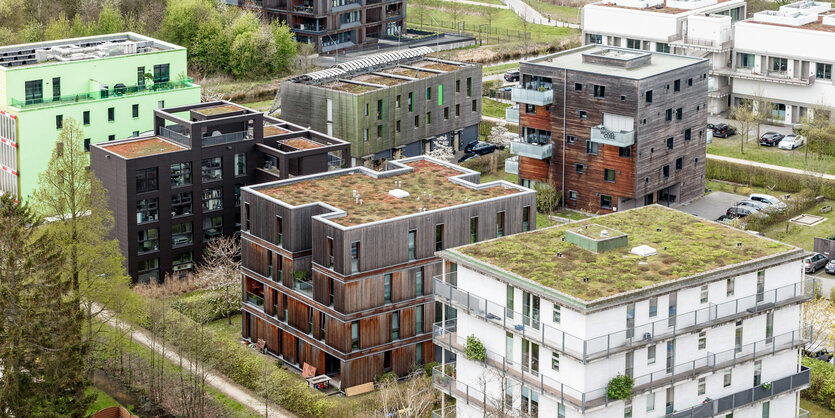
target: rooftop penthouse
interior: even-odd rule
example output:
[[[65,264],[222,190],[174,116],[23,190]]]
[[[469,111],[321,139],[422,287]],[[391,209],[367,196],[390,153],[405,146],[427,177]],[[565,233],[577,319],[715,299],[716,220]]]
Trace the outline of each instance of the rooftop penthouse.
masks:
[[[685,281],[690,281],[721,271],[729,271],[740,264],[769,259],[781,254],[795,255],[800,249],[657,205],[614,213],[566,226],[552,227],[444,251],[443,257],[477,269],[486,269],[515,281],[531,282],[539,288],[543,286],[557,297],[585,305],[637,292],[650,287],[669,286]],[[637,255],[640,246],[647,246],[656,251],[654,255],[646,256]]]
[[[643,79],[675,70],[687,65],[698,64],[704,60],[700,58],[666,54],[655,54],[650,52],[625,48],[611,47],[596,45],[585,46],[524,61],[525,64],[598,74],[602,74],[631,79]]]

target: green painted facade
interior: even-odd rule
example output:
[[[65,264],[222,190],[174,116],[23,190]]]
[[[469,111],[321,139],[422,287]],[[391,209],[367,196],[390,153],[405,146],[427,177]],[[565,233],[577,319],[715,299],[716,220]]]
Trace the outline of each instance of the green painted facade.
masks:
[[[14,133],[0,129],[2,137],[15,135],[17,149],[17,195],[26,200],[37,186],[39,174],[45,170],[57,138],[61,131],[57,120],[59,116],[64,123],[72,117],[83,127],[84,137],[94,143],[129,137],[137,133],[152,130],[154,125],[152,109],[200,103],[200,87],[187,78],[187,52],[184,48],[134,34],[124,34],[134,40],[153,41],[152,51],[63,62],[52,61],[11,67],[0,66],[0,102],[4,111],[15,118]],[[139,68],[144,66],[144,73],[154,74],[154,66],[168,64],[169,82],[157,82],[139,76]],[[42,80],[42,100],[26,100],[26,82]],[[60,92],[54,89],[55,79],[60,79]],[[89,123],[84,124],[84,113],[89,111]],[[96,37],[85,38],[94,41]]]

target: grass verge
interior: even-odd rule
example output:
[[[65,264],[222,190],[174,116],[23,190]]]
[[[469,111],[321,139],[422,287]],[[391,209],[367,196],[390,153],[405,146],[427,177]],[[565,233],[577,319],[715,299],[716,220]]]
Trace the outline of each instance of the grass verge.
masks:
[[[801,397],[800,404],[800,408],[807,410],[810,414],[810,418],[835,418],[835,412],[809,400]]]
[[[519,62],[513,63],[500,64],[491,66],[483,67],[482,71],[484,76],[488,76],[492,75],[503,74],[512,69],[519,69]]]
[[[482,115],[501,119],[505,119],[505,109],[512,105],[484,97],[482,100]]]
[[[828,174],[835,174],[835,158],[826,155],[820,160],[814,155],[810,153],[807,160],[805,146],[794,150],[782,150],[776,147],[770,147],[760,146],[753,140],[744,145],[744,153],[740,152],[740,135],[735,135],[728,138],[713,138],[713,142],[707,146],[707,153],[763,163],[805,170],[821,171]]]
[[[563,6],[540,0],[523,0],[529,5],[545,17],[569,23],[578,24],[580,23],[580,17],[579,8],[575,7]]]

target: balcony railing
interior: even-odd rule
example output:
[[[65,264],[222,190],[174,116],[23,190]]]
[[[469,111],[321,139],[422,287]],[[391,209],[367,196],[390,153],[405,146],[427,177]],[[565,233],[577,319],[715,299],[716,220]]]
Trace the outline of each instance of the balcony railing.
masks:
[[[529,143],[517,141],[510,142],[510,153],[515,155],[538,159],[541,160],[552,157],[552,145],[550,141],[546,144],[542,145],[535,143]]]
[[[505,172],[509,174],[519,174],[519,156],[513,156],[505,159]]]
[[[519,107],[517,106],[514,106],[506,108],[505,113],[505,118],[507,122],[515,123],[519,123]]]
[[[447,405],[446,407],[437,409],[432,411],[431,418],[456,418],[456,407],[453,403],[453,405]]]
[[[701,328],[717,325],[744,316],[785,305],[810,300],[814,291],[814,279],[809,279],[756,294],[708,306],[697,310],[658,320],[604,335],[588,339],[572,335],[545,323],[540,318],[531,318],[519,312],[504,309],[505,307],[460,289],[445,281],[450,277],[436,276],[434,282],[434,294],[436,299],[469,314],[486,320],[533,342],[552,348],[581,361],[586,362],[607,357],[614,353],[647,345]]]
[[[645,392],[672,385],[682,380],[692,379],[699,375],[735,366],[739,363],[749,362],[767,356],[771,356],[778,352],[803,345],[811,341],[812,327],[804,328],[785,333],[717,353],[708,352],[705,356],[658,371],[635,377],[632,393],[633,397]],[[561,403],[569,403],[582,411],[600,406],[607,406],[610,400],[607,396],[606,386],[585,392],[562,383],[542,373],[532,370],[527,367],[490,350],[485,349],[485,364],[501,371],[507,376]],[[457,334],[457,319],[452,319],[433,324],[433,343],[464,356],[466,338]]]
[[[260,296],[250,292],[246,292],[247,298],[247,302],[254,305],[259,307],[262,308],[264,307],[264,301],[263,296]]]
[[[634,134],[634,130],[626,131],[616,131],[608,129],[602,125],[599,125],[591,128],[591,132],[590,141],[620,147],[627,147],[632,145],[635,143]]]
[[[810,386],[810,369],[802,365],[799,372],[771,382],[766,382],[760,385],[714,400],[707,400],[702,404],[683,411],[668,414],[667,417],[678,418],[694,418],[711,417],[739,408],[788,392]]]
[[[513,87],[511,90],[511,100],[515,102],[541,106],[549,105],[553,103],[553,90],[549,89],[528,89],[520,87]]]
[[[171,129],[164,127],[160,127],[160,135],[164,137],[187,146],[191,148],[191,140],[189,136],[179,133]]]
[[[250,139],[252,139],[248,131],[241,131],[224,134],[211,136],[204,136],[202,139],[202,146],[209,146],[222,144]]]
[[[325,25],[309,24],[295,24],[293,27],[294,31],[304,33],[309,33],[313,34],[327,32]]]
[[[313,297],[313,279],[305,281],[294,281],[294,289],[302,292],[306,294],[311,297]]]
[[[148,94],[163,91],[194,86],[192,77],[181,80],[140,85],[121,86],[108,89],[96,90],[72,95],[56,96],[35,99],[19,100],[15,98],[10,98],[10,105],[19,108],[32,108],[51,105],[119,97],[144,94]]]

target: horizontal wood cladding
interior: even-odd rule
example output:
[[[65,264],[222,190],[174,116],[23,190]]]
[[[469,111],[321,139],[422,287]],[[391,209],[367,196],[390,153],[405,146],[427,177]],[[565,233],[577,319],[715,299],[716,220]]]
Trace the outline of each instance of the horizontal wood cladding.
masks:
[[[528,157],[520,156],[519,159],[519,178],[529,180],[533,180],[543,182],[547,182],[549,178],[549,172],[550,166],[548,160],[540,160]]]
[[[533,113],[526,113],[529,108],[526,104],[520,103],[519,122],[520,128],[527,127],[549,131],[551,131],[551,117],[550,112],[551,106],[531,106]]]

